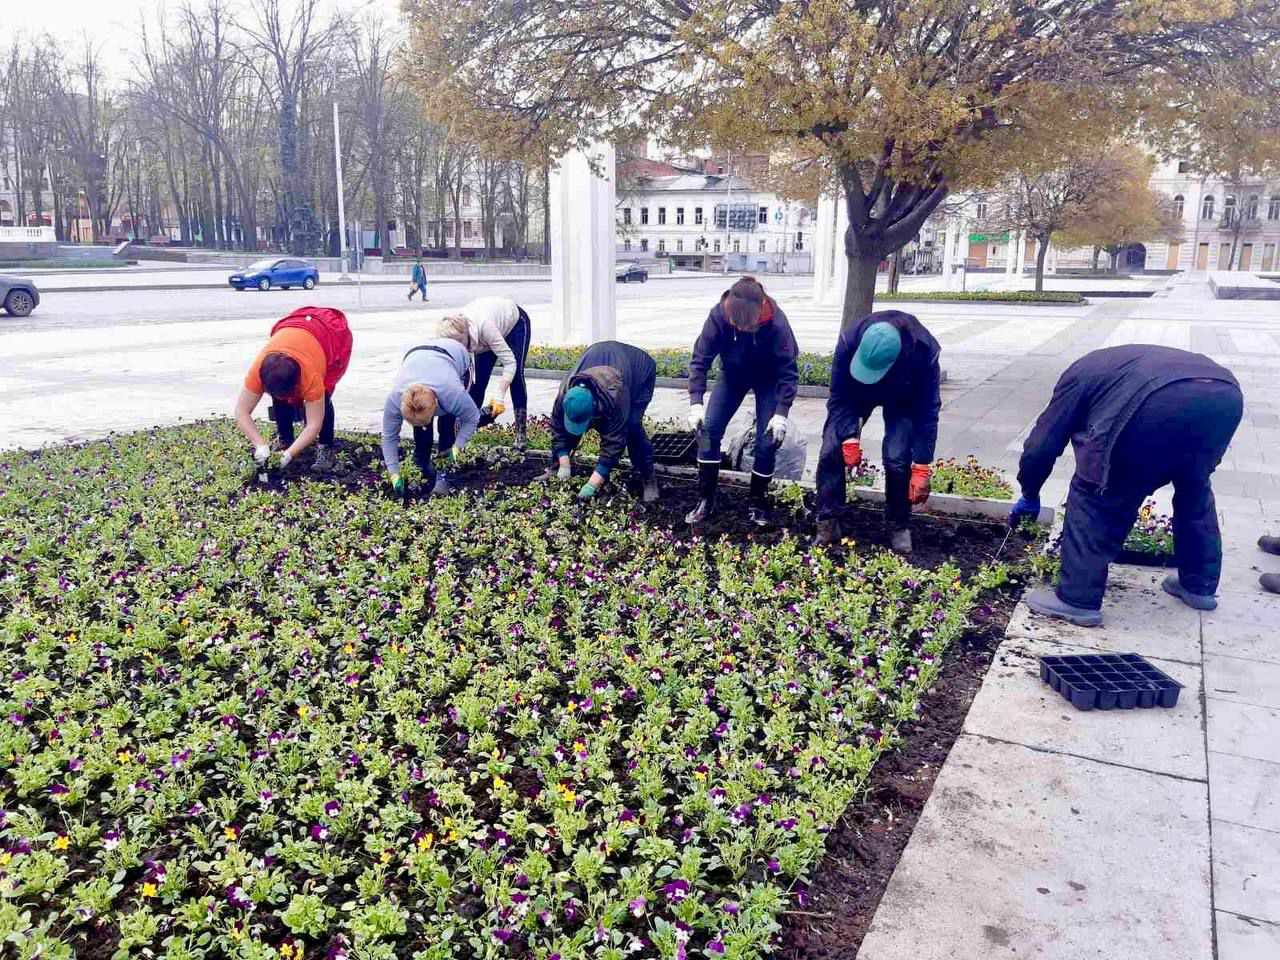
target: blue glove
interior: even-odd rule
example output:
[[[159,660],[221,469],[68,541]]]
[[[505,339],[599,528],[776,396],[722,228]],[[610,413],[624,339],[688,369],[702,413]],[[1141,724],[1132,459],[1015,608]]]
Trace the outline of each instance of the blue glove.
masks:
[[[597,492],[596,487],[589,483],[586,483],[581,489],[578,495],[578,499],[584,501],[593,499],[596,495]]]
[[[1022,494],[1009,514],[1008,523],[1011,528],[1017,528],[1025,520],[1036,520],[1041,510],[1041,505],[1038,498],[1031,498]]]

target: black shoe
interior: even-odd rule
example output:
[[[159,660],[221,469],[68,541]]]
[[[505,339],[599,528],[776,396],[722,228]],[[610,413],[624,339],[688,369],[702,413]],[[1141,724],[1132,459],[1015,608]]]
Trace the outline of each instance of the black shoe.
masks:
[[[763,476],[752,472],[749,491],[749,520],[758,527],[768,526],[771,521],[771,513],[768,498],[768,489],[772,476]]]
[[[749,521],[755,526],[763,528],[769,526],[771,522],[771,512],[767,504],[750,504],[748,510]]]
[[[1259,549],[1266,553],[1274,555],[1280,555],[1280,537],[1268,536],[1261,536],[1258,541],[1258,545]]]
[[[527,411],[520,410],[515,412],[515,418],[516,434],[515,445],[517,450],[522,451],[528,449],[527,426]]]
[[[829,546],[836,543],[841,539],[838,519],[834,518],[818,519],[815,534],[813,540],[814,545]]]
[[[643,479],[642,498],[643,502],[648,503],[656,502],[659,497],[659,489],[656,476],[651,476]]]
[[[1260,576],[1259,581],[1261,587],[1265,590],[1272,593],[1280,594],[1280,574],[1268,573]]]
[[[698,486],[700,501],[696,507],[686,515],[686,522],[692,525],[703,523],[711,517],[715,510],[716,505],[718,477],[720,466],[719,462],[711,463],[699,462]]]

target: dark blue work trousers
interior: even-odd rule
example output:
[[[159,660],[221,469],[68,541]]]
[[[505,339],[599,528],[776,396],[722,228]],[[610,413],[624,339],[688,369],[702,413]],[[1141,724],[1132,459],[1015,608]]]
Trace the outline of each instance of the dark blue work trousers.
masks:
[[[755,387],[747,381],[722,377],[714,386],[707,408],[705,422],[699,445],[698,460],[703,463],[721,463],[721,442],[729,423],[742,404],[748,392],[755,392],[756,430],[753,457],[753,472],[759,476],[773,477],[777,448],[767,431],[767,425],[777,411],[777,393],[776,384]]]
[[[902,529],[909,525],[911,506],[908,498],[915,427],[912,417],[905,412],[886,408],[884,412],[885,432],[882,445],[882,460],[885,473],[885,507],[886,521],[892,529]],[[842,419],[829,415],[824,428],[822,446],[816,472],[818,516],[822,520],[835,516],[846,503],[846,469],[843,461],[842,442],[851,435],[840,428]]]

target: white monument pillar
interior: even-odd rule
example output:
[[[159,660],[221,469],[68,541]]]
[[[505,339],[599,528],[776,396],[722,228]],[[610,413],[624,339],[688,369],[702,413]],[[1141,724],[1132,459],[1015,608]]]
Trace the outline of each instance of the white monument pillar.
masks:
[[[1026,245],[1027,239],[1025,231],[1019,230],[1016,235],[1017,250],[1015,275],[1019,278],[1023,277],[1025,270],[1025,263]]]
[[[1008,242],[1008,247],[1006,253],[1006,276],[1013,276],[1015,273],[1015,269],[1017,261],[1017,248],[1019,240],[1019,235],[1017,230],[1011,230],[1007,232]]]
[[[835,198],[836,213],[835,220],[835,230],[832,240],[832,276],[826,300],[827,305],[843,306],[849,266],[845,240],[849,225],[848,210],[842,190]]]
[[[550,187],[552,294],[552,319],[554,335],[558,343],[588,344],[616,336],[615,279],[615,150],[611,143],[594,144],[588,152],[573,151],[562,157],[552,173]],[[592,160],[596,163],[600,176],[591,170]]]
[[[814,260],[813,303],[818,306],[824,303],[829,292],[832,278],[832,259],[835,229],[836,211],[836,199],[824,194],[819,197],[814,228]]]
[[[956,237],[958,226],[955,218],[950,218],[946,221],[943,245],[943,261],[942,268],[944,283],[944,290],[952,291],[954,282],[954,257],[956,246]]]

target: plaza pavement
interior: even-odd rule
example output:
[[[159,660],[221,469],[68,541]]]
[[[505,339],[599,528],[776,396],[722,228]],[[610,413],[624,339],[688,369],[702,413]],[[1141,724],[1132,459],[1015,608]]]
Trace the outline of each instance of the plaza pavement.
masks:
[[[1099,631],[1054,627],[1020,609],[883,900],[860,954],[866,960],[1016,956],[1260,960],[1280,955],[1280,601],[1255,586],[1259,570],[1280,571],[1280,560],[1257,553],[1253,541],[1262,532],[1280,532],[1280,315],[1278,303],[1213,301],[1203,275],[1153,281],[1161,288],[1151,300],[1103,300],[1083,306],[907,304],[940,339],[947,373],[938,455],[973,455],[1012,474],[1024,439],[1063,368],[1090,349],[1127,342],[1154,342],[1206,352],[1233,369],[1245,388],[1246,417],[1215,480],[1226,551],[1220,610],[1196,614],[1159,591],[1157,578],[1144,571],[1118,568]],[[274,318],[107,327],[0,334],[0,449],[90,437],[228,412],[245,370]],[[1142,652],[1187,686],[1176,710],[1080,714],[1038,682],[1034,658],[1041,653],[1097,649]],[[405,348],[428,331],[442,310],[350,314],[358,352],[337,396],[340,427],[377,429],[384,393]],[[646,347],[690,345],[709,307],[707,296],[665,296],[657,286],[652,297],[618,302],[618,337]],[[838,326],[837,310],[812,306],[801,285],[779,295],[804,350],[830,351]],[[801,399],[792,416],[808,438],[811,471],[824,415],[824,401]],[[650,411],[657,416],[683,416],[688,400],[678,391],[660,390]],[[1046,503],[1060,503],[1073,464],[1068,450],[1045,491]],[[531,381],[532,412],[547,412],[555,384]],[[549,304],[529,304],[536,334],[549,328]],[[878,417],[867,428],[868,449],[875,451],[881,428]]]

